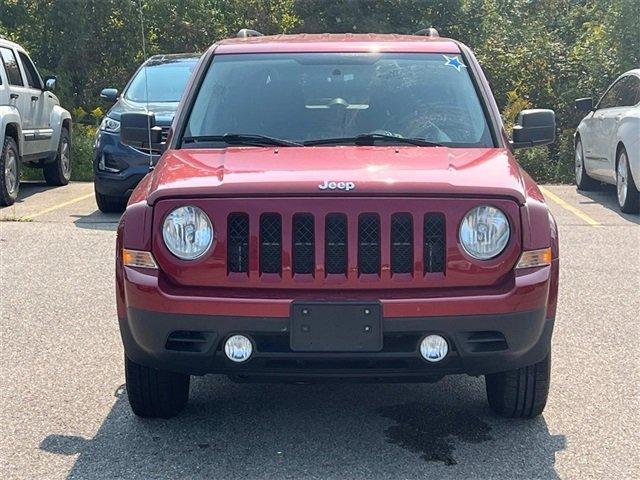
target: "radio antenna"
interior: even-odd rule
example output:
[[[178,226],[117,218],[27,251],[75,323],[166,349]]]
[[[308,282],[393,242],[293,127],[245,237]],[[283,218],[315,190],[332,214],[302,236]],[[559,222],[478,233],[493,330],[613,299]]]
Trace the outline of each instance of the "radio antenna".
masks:
[[[142,47],[144,62],[147,63],[146,42],[143,12],[142,4],[143,0],[139,0],[138,3],[140,19],[142,42]],[[145,101],[147,114],[150,114],[149,105],[149,89],[147,71],[147,66],[143,65],[143,70],[145,85]],[[150,118],[148,118],[147,126],[148,128],[148,145],[149,165],[150,169],[153,169],[153,158],[151,140],[151,133]]]

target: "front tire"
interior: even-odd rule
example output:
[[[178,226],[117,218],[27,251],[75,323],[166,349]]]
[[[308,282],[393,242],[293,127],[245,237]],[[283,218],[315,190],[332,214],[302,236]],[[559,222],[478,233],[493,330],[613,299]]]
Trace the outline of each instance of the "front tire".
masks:
[[[190,379],[189,375],[182,374],[146,367],[136,363],[125,357],[125,367],[126,387],[130,405],[135,415],[146,418],[170,418],[181,412],[185,406],[188,400]]]
[[[579,137],[576,142],[574,159],[575,161],[575,177],[577,188],[578,190],[587,191],[595,190],[599,187],[599,183],[588,175],[584,163],[584,156],[582,144]]]
[[[9,206],[13,204],[17,198],[19,190],[20,180],[20,159],[17,145],[13,137],[6,136],[0,152],[0,206]]]
[[[122,213],[125,209],[127,204],[127,200],[122,198],[109,196],[101,194],[96,190],[95,193],[95,197],[96,203],[100,211],[104,213]]]
[[[500,416],[511,418],[534,418],[543,412],[547,401],[550,383],[550,375],[551,359],[549,354],[545,359],[533,365],[510,371],[493,374],[485,375],[486,390],[488,402],[492,410]]]
[[[58,150],[55,161],[45,164],[43,168],[44,177],[47,184],[53,186],[62,186],[68,184],[71,176],[71,140],[70,133],[67,127],[62,127]]]
[[[627,151],[623,146],[619,151],[616,160],[616,182],[618,202],[622,212],[632,214],[640,212],[640,195],[636,184],[632,176],[629,164]]]

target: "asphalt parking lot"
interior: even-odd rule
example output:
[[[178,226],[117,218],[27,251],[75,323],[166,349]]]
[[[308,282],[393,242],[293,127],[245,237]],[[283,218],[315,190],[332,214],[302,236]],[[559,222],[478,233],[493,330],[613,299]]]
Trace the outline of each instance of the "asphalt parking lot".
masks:
[[[482,378],[452,377],[435,384],[353,385],[239,385],[218,377],[197,378],[192,384],[191,400],[184,414],[172,420],[139,420],[130,412],[124,390],[123,355],[117,326],[113,281],[116,216],[100,214],[94,204],[92,184],[78,183],[54,189],[35,183],[23,184],[17,205],[0,210],[0,300],[2,304],[0,326],[0,477],[4,479],[219,478],[301,478],[372,479],[376,478],[589,479],[640,479],[640,345],[640,217],[620,214],[612,188],[583,196],[571,186],[545,186],[544,191],[561,229],[561,276],[559,310],[555,329],[551,395],[544,415],[532,421],[511,421],[492,417],[486,404]]]

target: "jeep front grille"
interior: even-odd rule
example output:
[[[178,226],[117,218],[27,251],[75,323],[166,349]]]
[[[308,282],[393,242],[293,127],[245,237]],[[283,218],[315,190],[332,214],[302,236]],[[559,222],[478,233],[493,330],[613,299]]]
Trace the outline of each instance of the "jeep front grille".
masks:
[[[325,272],[328,274],[344,274],[347,270],[347,217],[343,214],[330,214],[325,217]]]
[[[260,273],[281,273],[282,232],[282,223],[281,216],[276,213],[266,213],[260,216]]]
[[[424,230],[423,234],[424,244],[424,269],[425,273],[432,272],[443,272],[445,264],[445,226],[444,215],[440,214],[426,214],[424,218]]]
[[[374,213],[364,213],[359,216],[358,223],[358,270],[360,274],[380,274],[380,253],[380,220],[378,215]]]
[[[229,272],[248,272],[249,247],[249,218],[247,214],[243,213],[233,213],[228,217],[227,226],[227,259],[228,257],[227,266]]]
[[[296,214],[293,218],[293,272],[300,274],[309,274],[313,273],[315,264],[314,254],[315,250],[314,220],[311,214]]]
[[[382,220],[378,213],[365,212],[359,214],[354,224],[356,243],[350,251],[349,232],[349,218],[344,213],[328,213],[318,216],[311,213],[294,213],[285,223],[279,213],[264,213],[259,216],[257,246],[260,274],[283,274],[283,260],[294,275],[348,275],[351,267],[358,275],[381,276],[384,260],[387,257],[390,274],[414,275],[417,267],[425,274],[445,272],[446,258],[445,219],[442,213],[428,213],[417,216],[410,213],[395,213]],[[248,273],[250,269],[251,221],[247,213],[230,213],[227,218],[227,271],[231,273]],[[415,243],[417,235],[420,243],[420,249]],[[290,255],[290,261],[283,255]],[[388,255],[383,251],[388,248]],[[416,263],[419,258],[423,262]]]
[[[413,224],[411,214],[399,213],[392,216],[391,225],[391,268],[393,273],[411,273],[413,269]]]

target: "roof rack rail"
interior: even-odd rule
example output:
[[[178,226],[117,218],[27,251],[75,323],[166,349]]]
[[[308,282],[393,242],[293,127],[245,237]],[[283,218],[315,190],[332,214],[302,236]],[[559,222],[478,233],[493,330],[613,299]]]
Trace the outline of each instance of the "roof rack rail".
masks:
[[[255,30],[249,29],[244,28],[244,29],[239,30],[236,36],[237,38],[241,38],[258,37],[263,36],[263,34]]]
[[[439,36],[438,30],[432,27],[422,29],[414,33],[414,35],[421,36],[425,36],[434,38],[438,38]]]

